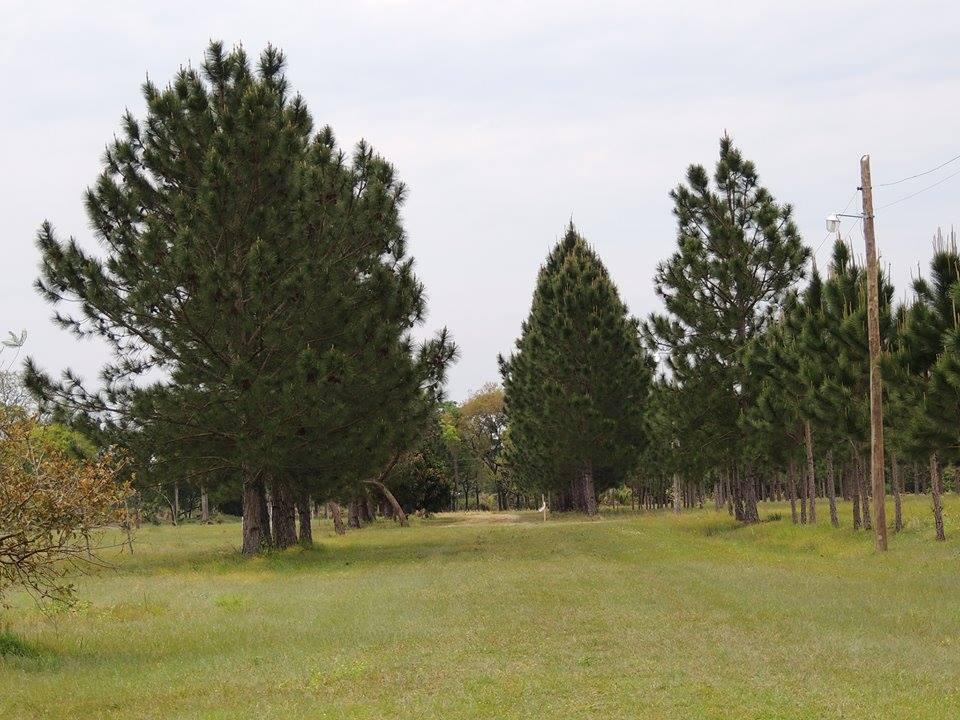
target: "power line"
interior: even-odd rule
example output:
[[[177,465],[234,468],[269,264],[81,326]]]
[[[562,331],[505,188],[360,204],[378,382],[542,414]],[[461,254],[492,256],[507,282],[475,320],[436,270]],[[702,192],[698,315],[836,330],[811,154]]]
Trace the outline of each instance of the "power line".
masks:
[[[881,210],[892,206],[910,199],[935,187],[960,174],[960,169],[934,183],[915,192],[907,195],[889,203],[879,206],[876,210]]]
[[[929,170],[912,175],[892,182],[877,184],[873,185],[874,188],[894,186],[932,173],[960,159],[960,154],[952,158]]]

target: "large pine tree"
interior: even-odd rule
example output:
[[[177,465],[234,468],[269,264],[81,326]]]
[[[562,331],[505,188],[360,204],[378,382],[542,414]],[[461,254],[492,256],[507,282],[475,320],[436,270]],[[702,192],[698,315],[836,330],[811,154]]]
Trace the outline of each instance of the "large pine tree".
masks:
[[[305,491],[318,492],[375,474],[430,414],[453,350],[445,334],[416,348],[409,333],[424,317],[423,289],[413,272],[399,215],[405,191],[390,165],[361,142],[351,158],[338,149],[329,127],[315,133],[304,101],[288,89],[282,53],[268,46],[254,69],[241,49],[226,52],[214,42],[201,69],[183,68],[167,88],[145,83],[146,119],[124,116],[122,136],[106,148],[103,172],[85,200],[102,253],[89,253],[73,240],[60,241],[46,222],[38,235],[42,259],[41,291],[53,304],[78,303],[79,314],[56,314],[60,323],[80,336],[94,335],[108,341],[116,358],[102,370],[103,388],[89,388],[69,372],[57,382],[30,364],[29,384],[46,402],[140,441],[143,458],[198,477],[237,479],[244,497],[244,552],[255,552],[269,540],[264,511],[268,486],[282,520],[292,517],[292,502]],[[290,543],[290,522],[274,523],[281,545]]]
[[[704,399],[704,408],[723,418],[733,482],[733,500],[737,518],[749,522],[758,521],[755,470],[747,454],[743,417],[754,400],[742,355],[775,316],[789,289],[799,280],[809,254],[792,219],[792,206],[778,204],[768,190],[760,185],[755,165],[743,157],[728,135],[720,141],[720,154],[712,180],[703,166],[691,165],[684,183],[671,192],[678,224],[677,251],[658,266],[654,284],[665,305],[666,314],[652,316],[646,327],[652,345],[667,355],[667,366],[678,384],[714,388]]]
[[[639,339],[638,322],[630,317],[603,263],[571,224],[540,270],[529,318],[525,321],[514,353],[507,359],[500,357],[510,438],[506,451],[511,472],[530,488],[552,492],[556,509],[573,509],[592,514],[596,512],[596,492],[624,482],[628,474],[634,470],[644,443],[644,411],[650,387],[650,366]]]

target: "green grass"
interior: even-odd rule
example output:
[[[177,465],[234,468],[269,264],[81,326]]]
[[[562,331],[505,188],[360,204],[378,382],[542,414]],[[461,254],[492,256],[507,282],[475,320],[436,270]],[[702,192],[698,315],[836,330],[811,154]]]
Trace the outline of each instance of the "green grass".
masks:
[[[784,519],[738,529],[723,513],[651,514],[609,513],[596,522],[572,516],[542,523],[537,515],[446,515],[402,529],[386,523],[336,538],[325,525],[317,528],[318,546],[247,560],[237,556],[238,525],[143,528],[134,554],[115,557],[116,568],[79,581],[80,605],[73,611],[46,618],[22,596],[0,621],[28,652],[0,657],[0,718],[677,718],[960,718],[960,502],[953,496],[947,501],[948,543],[935,543],[925,497],[907,501],[907,527],[883,557],[873,553],[870,535],[827,526],[793,527],[783,506],[763,508],[762,515],[780,512]]]

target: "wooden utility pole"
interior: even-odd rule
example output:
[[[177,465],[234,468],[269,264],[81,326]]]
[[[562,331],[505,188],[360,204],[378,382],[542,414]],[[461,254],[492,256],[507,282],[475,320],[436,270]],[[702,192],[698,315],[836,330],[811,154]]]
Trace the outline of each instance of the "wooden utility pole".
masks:
[[[866,248],[867,272],[868,328],[870,364],[871,467],[871,481],[873,494],[875,545],[877,551],[887,551],[887,533],[885,507],[885,460],[883,430],[882,381],[880,363],[879,294],[879,272],[875,237],[870,164],[869,155],[863,155],[860,162],[863,217],[863,229]]]

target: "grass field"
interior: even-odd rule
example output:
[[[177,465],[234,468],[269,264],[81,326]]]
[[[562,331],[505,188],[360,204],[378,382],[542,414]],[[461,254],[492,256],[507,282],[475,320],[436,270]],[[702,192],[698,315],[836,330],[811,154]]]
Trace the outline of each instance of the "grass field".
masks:
[[[885,557],[874,554],[870,535],[827,526],[793,527],[788,518],[737,529],[725,514],[697,510],[683,515],[610,513],[595,521],[570,516],[542,523],[536,514],[446,514],[401,530],[388,522],[337,538],[325,524],[317,529],[319,545],[247,561],[237,556],[238,525],[144,528],[138,535],[135,554],[114,558],[116,568],[79,581],[80,607],[46,619],[22,597],[0,622],[28,646],[26,655],[0,658],[0,718],[684,718],[960,718],[960,500],[947,500],[948,543],[936,545],[925,497],[908,500],[907,525]]]

